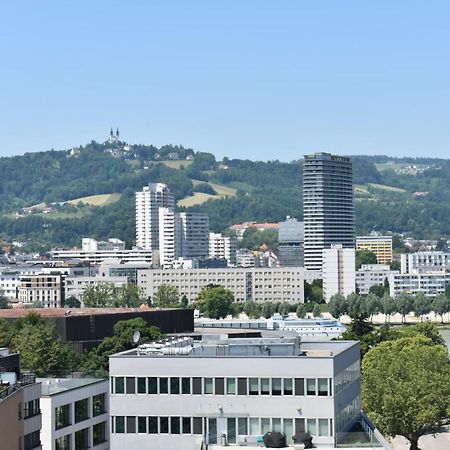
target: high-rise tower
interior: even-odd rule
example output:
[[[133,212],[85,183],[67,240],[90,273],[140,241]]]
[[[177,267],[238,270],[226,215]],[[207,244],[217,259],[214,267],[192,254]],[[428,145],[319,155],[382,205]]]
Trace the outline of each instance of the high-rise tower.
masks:
[[[306,270],[315,271],[322,271],[322,250],[331,248],[331,244],[341,244],[343,248],[355,248],[353,189],[352,180],[352,163],[350,158],[326,153],[316,153],[304,156],[303,175],[303,200],[304,222],[304,265]]]

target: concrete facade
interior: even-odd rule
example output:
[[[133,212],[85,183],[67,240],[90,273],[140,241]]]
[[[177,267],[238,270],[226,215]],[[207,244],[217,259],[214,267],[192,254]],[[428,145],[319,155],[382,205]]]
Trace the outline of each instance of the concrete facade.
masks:
[[[339,294],[346,296],[354,292],[355,292],[355,249],[344,248],[340,245],[332,245],[331,249],[323,249],[323,267],[322,271],[323,277],[323,284],[324,300],[328,303],[333,295]]]

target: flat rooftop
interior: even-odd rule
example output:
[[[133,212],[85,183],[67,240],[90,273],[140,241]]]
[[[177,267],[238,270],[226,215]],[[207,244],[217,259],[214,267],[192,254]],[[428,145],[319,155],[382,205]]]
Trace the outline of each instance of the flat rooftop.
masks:
[[[42,396],[50,396],[66,392],[94,384],[106,381],[105,379],[87,378],[39,378],[35,381],[41,382],[42,392]]]

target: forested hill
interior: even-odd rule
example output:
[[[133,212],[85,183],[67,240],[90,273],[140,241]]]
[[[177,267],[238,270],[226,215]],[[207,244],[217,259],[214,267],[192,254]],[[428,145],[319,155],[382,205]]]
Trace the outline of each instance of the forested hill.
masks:
[[[281,221],[288,215],[301,218],[302,160],[287,163],[276,161],[265,162],[223,158],[220,162],[210,153],[201,153],[179,146],[168,145],[160,148],[142,145],[132,146],[119,142],[101,144],[92,142],[86,146],[64,151],[50,151],[0,158],[0,236],[2,241],[21,240],[48,245],[69,246],[79,244],[82,236],[89,236],[101,239],[116,237],[126,240],[131,246],[135,232],[134,193],[150,182],[163,182],[169,185],[176,198],[180,209],[209,213],[213,231],[223,231],[231,224],[246,221]],[[353,156],[357,233],[365,233],[374,229],[409,234],[417,238],[450,236],[450,161],[427,158],[392,158],[385,156]]]

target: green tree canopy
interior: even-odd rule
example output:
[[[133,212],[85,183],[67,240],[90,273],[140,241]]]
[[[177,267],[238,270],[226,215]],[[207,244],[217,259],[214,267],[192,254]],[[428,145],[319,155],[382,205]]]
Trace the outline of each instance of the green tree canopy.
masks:
[[[120,287],[113,286],[115,284],[102,282],[91,286],[87,286],[83,291],[80,297],[83,305],[89,308],[114,307],[139,307],[142,302],[142,294],[140,288],[130,283]]]
[[[234,297],[231,291],[221,286],[215,286],[211,287],[206,287],[202,288],[197,301],[205,317],[217,319],[224,318],[228,315],[234,313],[233,309]]]
[[[357,271],[359,269],[360,269],[363,264],[377,264],[377,259],[376,254],[371,251],[367,250],[357,250],[356,253],[356,258],[355,263]]]
[[[175,286],[168,284],[161,284],[158,288],[152,299],[152,306],[156,307],[165,308],[172,308],[180,306],[180,298],[178,290]]]

